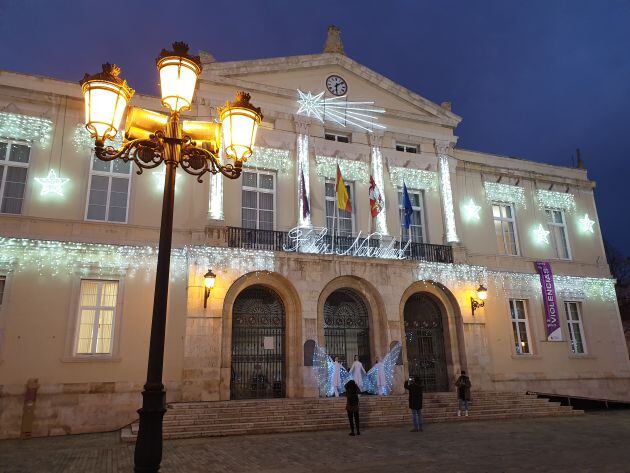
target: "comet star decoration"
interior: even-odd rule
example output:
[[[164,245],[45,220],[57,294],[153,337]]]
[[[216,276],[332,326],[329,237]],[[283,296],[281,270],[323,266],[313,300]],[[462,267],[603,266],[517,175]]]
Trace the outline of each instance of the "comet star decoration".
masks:
[[[324,97],[324,92],[313,95],[310,91],[305,93],[298,89],[298,109],[297,114],[309,117],[313,117],[322,122],[329,121],[345,127],[349,125],[360,128],[370,133],[374,131],[374,128],[384,129],[386,126],[376,123],[378,119],[377,114],[385,113],[384,109],[377,108],[373,107],[374,102],[370,101],[354,102],[346,100],[346,96],[334,97]]]
[[[63,191],[62,186],[71,179],[58,177],[56,173],[53,169],[50,169],[47,177],[43,178],[34,178],[38,183],[42,184],[40,195],[44,196],[50,193],[53,193],[62,196],[64,195]]]

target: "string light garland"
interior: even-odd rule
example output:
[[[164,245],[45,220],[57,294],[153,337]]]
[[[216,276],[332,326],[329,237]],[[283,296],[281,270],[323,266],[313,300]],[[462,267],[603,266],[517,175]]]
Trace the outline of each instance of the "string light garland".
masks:
[[[594,234],[594,227],[595,221],[591,220],[586,212],[583,217],[578,220],[579,226],[580,226],[580,230],[584,233],[589,233]]]
[[[248,158],[245,164],[246,167],[259,168],[277,171],[287,174],[291,171],[293,164],[292,160],[289,157],[289,151],[283,149],[263,147],[254,147],[252,156]]]
[[[526,206],[525,192],[523,187],[511,185],[485,181],[484,186],[487,200],[490,202],[498,201],[499,202],[511,203],[519,205],[525,208]]]
[[[442,199],[446,229],[446,240],[450,243],[454,243],[459,241],[456,230],[452,192],[450,176],[450,169],[447,155],[440,154],[438,163],[440,179],[440,187]]]
[[[297,192],[297,202],[300,203],[298,213],[298,227],[308,227],[312,226],[311,216],[309,212],[305,217],[301,210],[302,188],[301,183],[302,175],[304,180],[304,190],[310,206],[311,201],[310,198],[310,171],[309,148],[309,138],[307,134],[299,133],[297,136],[297,159],[298,167],[296,177],[298,181]]]
[[[91,153],[94,147],[94,138],[91,137],[84,124],[77,124],[73,132],[72,140],[75,151],[80,154],[85,153]],[[114,139],[107,144],[119,149],[122,145],[122,134],[119,132]]]
[[[543,189],[537,189],[536,194],[536,200],[540,209],[544,209],[548,208],[564,210],[570,212],[574,211],[576,207],[575,198],[574,194],[551,191]]]
[[[58,177],[54,169],[50,169],[48,173],[47,177],[43,178],[36,177],[35,181],[42,185],[40,193],[41,196],[45,196],[52,193],[60,196],[64,195],[62,187],[66,183],[71,179],[67,178]]]
[[[369,173],[367,163],[360,161],[355,161],[325,156],[316,156],[316,171],[317,175],[327,178],[335,179],[337,174],[336,171],[337,164],[340,167],[344,180],[367,183],[369,180]]]
[[[389,168],[390,180],[395,187],[403,188],[403,183],[407,184],[408,189],[437,191],[438,187],[438,176],[437,172],[392,166]]]
[[[50,143],[53,128],[53,124],[50,119],[6,112],[0,112],[0,137],[10,139],[30,141],[37,144],[42,148],[46,148]]]

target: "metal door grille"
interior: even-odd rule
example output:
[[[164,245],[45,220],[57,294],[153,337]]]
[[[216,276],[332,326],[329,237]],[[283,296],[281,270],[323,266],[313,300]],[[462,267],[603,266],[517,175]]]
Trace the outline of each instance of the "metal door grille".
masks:
[[[420,379],[426,392],[448,391],[448,386],[442,317],[442,313],[438,305],[429,295],[415,294],[407,300],[404,310],[404,320],[409,370],[409,374]]]
[[[371,365],[369,334],[369,317],[367,307],[362,298],[350,290],[342,289],[334,292],[328,297],[324,305],[324,330],[326,349],[331,358],[337,357],[344,366],[349,367],[354,359],[354,355],[357,355],[367,371]]]
[[[285,393],[284,352],[285,336],[285,314],[281,299],[273,290],[260,286],[251,286],[237,296],[233,309],[231,384],[231,399],[274,398],[284,397]]]

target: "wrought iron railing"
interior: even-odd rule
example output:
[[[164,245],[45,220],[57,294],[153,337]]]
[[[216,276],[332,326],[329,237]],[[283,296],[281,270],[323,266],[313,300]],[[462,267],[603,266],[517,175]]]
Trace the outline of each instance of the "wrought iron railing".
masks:
[[[252,229],[237,227],[227,227],[226,238],[228,247],[237,248],[273,251],[286,251],[285,249],[292,246],[288,232]],[[454,262],[451,246],[411,242],[403,252],[408,259],[423,261],[447,263]],[[332,235],[326,235],[322,241],[339,251],[346,251],[350,249],[355,241],[356,237],[350,236],[335,236],[333,241]],[[376,248],[386,243],[382,240],[371,238],[369,242],[369,247]],[[395,241],[394,248],[405,249],[406,242]]]

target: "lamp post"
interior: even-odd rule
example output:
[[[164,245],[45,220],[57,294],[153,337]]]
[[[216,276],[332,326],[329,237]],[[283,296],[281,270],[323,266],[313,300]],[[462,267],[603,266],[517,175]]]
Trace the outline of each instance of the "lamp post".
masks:
[[[173,44],[173,50],[163,50],[156,61],[160,77],[162,104],[170,110],[167,115],[130,106],[125,126],[125,141],[119,150],[105,144],[105,140],[116,136],[123,115],[134,92],[119,75],[120,70],[116,65],[104,64],[102,72],[92,75],[86,74],[81,83],[85,101],[86,127],[95,141],[95,155],[103,162],[121,158],[124,162],[133,161],[138,167],[137,174],[162,164],[166,166],[163,200],[146,384],[144,385],[142,406],[139,410],[139,428],[134,457],[134,472],[159,472],[162,454],[162,424],[165,411],[165,391],[162,379],[171,246],[172,240],[175,174],[178,166],[201,182],[205,173],[220,174],[236,180],[242,172],[242,164],[251,155],[257,129],[262,119],[261,111],[249,102],[250,96],[244,92],[237,92],[236,101],[219,108],[220,123],[181,120],[180,113],[190,108],[197,81],[202,69],[200,57],[188,54],[188,45],[178,42]],[[235,163],[221,163],[218,155],[223,141],[226,156]]]

